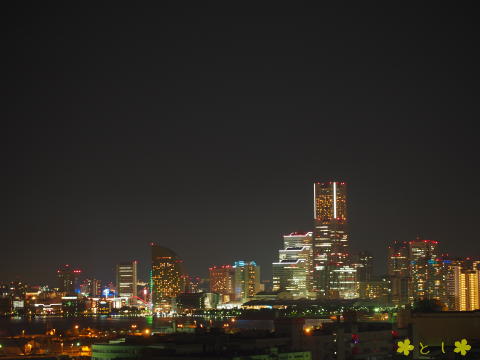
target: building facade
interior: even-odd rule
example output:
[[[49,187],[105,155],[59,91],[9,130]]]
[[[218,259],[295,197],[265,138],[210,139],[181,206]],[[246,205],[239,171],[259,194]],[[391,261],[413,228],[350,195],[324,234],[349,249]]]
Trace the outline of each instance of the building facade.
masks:
[[[357,269],[351,266],[347,265],[341,266],[334,266],[330,267],[329,272],[329,297],[333,299],[351,299],[359,297],[359,292],[357,278]]]
[[[411,280],[410,291],[414,300],[435,299],[440,300],[444,298],[446,293],[446,281],[444,281],[442,272],[440,271],[441,265],[438,252],[438,241],[428,240],[418,238],[409,242],[409,257],[410,263],[409,267]]]
[[[84,280],[83,280],[81,284],[80,285],[80,293],[86,296],[93,297],[97,297],[101,296],[101,281],[97,279],[93,278],[88,278]]]
[[[244,302],[255,295],[256,293],[260,291],[260,266],[254,261],[244,262],[246,261],[236,261],[233,266],[234,270],[234,278],[235,300],[238,301]]]
[[[279,260],[273,263],[273,291],[287,291],[295,298],[307,298],[313,296],[313,253],[312,244],[313,236],[312,232],[293,232],[284,236],[284,249],[279,250]]]
[[[79,292],[79,278],[81,274],[81,270],[72,268],[70,265],[66,264],[57,270],[57,275],[59,291],[67,295],[73,295]]]
[[[405,242],[396,241],[388,247],[387,270],[391,285],[391,300],[393,304],[406,304],[411,300],[410,285],[410,260],[408,243]]]
[[[224,265],[220,266],[214,266],[209,268],[210,280],[210,292],[220,294],[223,302],[228,302],[235,299],[235,288],[234,284],[235,276],[235,268],[231,265]]]
[[[452,262],[451,271],[449,272],[448,283],[449,309],[459,311],[472,311],[480,309],[480,271],[476,263],[458,259],[453,261]]]
[[[320,296],[330,296],[332,275],[337,274],[336,270],[349,265],[348,234],[347,211],[347,191],[345,182],[314,182],[314,217],[313,260],[314,270],[313,275],[314,291]],[[332,289],[335,292],[339,289]]]
[[[137,261],[130,262],[124,262],[117,264],[116,269],[116,284],[117,296],[120,297],[132,298],[137,296]]]
[[[150,280],[151,296],[152,304],[154,311],[168,311],[171,309],[173,299],[177,297],[182,291],[182,278],[185,273],[182,261],[175,252],[167,248],[159,246],[155,244],[151,244],[151,248],[152,262]]]
[[[354,259],[352,265],[357,271],[357,281],[366,282],[373,281],[374,277],[373,266],[374,260],[373,256],[370,252],[366,251],[361,251],[354,255]]]

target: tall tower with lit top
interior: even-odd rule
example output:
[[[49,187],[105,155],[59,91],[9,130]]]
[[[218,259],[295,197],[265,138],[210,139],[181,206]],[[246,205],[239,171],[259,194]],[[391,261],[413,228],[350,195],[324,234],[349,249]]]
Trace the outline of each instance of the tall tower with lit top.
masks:
[[[347,289],[342,289],[341,285],[336,284],[336,276],[333,276],[342,268],[346,269],[345,273],[353,274],[348,267],[349,263],[348,243],[347,210],[347,187],[345,182],[331,181],[333,182],[315,182],[313,186],[314,200],[314,232],[313,247],[314,279],[315,291],[322,296],[330,296],[332,291],[341,293]],[[347,283],[349,288],[354,288],[353,279],[349,279]],[[336,294],[340,297],[345,297],[341,294]]]

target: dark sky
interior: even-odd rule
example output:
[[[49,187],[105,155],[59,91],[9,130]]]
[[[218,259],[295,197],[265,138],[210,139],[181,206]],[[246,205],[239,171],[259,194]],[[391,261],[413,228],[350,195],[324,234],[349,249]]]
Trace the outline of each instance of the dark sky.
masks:
[[[312,228],[312,181],[341,180],[348,183],[352,249],[370,249],[376,257],[378,273],[385,271],[386,245],[393,240],[412,240],[416,235],[440,241],[443,249],[458,256],[479,255],[478,221],[480,213],[478,138],[473,119],[478,119],[478,23],[473,9],[458,7],[405,8],[363,7],[307,8],[261,8],[237,2],[238,8],[219,6],[220,2],[180,7],[122,7],[118,5],[89,7],[39,2],[8,9],[4,46],[3,106],[2,177],[2,203],[0,280],[22,279],[34,283],[53,283],[56,267],[67,262],[102,280],[112,280],[115,263],[137,258],[145,276],[149,257],[148,243],[154,241],[179,253],[191,273],[205,276],[209,265],[254,259],[261,264],[264,279],[271,276],[271,264],[281,246],[283,233]]]

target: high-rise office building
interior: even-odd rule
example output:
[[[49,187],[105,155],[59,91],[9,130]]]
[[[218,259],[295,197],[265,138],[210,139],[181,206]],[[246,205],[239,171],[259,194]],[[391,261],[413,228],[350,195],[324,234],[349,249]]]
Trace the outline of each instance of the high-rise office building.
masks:
[[[273,291],[286,291],[290,293],[294,299],[297,298],[308,298],[307,283],[307,276],[306,278],[307,270],[305,259],[299,258],[296,259],[284,259],[277,262],[273,263]]]
[[[172,301],[178,294],[182,292],[182,277],[185,273],[183,266],[183,262],[176,253],[169,249],[155,244],[151,244],[152,265],[151,270],[150,282],[152,303],[154,311],[161,311],[170,309]]]
[[[313,274],[313,256],[312,241],[313,239],[312,232],[293,232],[284,236],[284,249],[279,250],[279,261],[273,263],[273,291],[283,290],[291,293],[294,298],[306,298],[312,296],[313,286],[312,276]]]
[[[236,261],[233,266],[235,273],[234,278],[235,300],[245,302],[249,298],[253,297],[256,293],[260,291],[260,266],[255,263],[255,261],[246,262],[244,261]]]
[[[378,295],[377,290],[382,288],[383,284],[381,282],[375,281],[373,271],[373,255],[367,251],[361,251],[352,255],[350,267],[356,270],[355,288],[352,287],[350,291],[346,292],[344,290],[345,296],[354,297],[357,295],[361,298],[365,298],[369,299]]]
[[[314,237],[313,239],[314,289],[320,296],[329,296],[331,288],[331,279],[338,279],[339,272],[337,270],[349,265],[348,238],[347,215],[347,200],[346,183],[342,182],[314,182]],[[340,283],[336,280],[335,293],[341,287]]]
[[[388,246],[388,251],[387,268],[389,276],[397,276],[395,275],[404,276],[409,276],[409,256],[408,243],[406,242],[395,241],[392,245]]]
[[[458,282],[457,272],[460,272],[462,268],[462,263],[460,259],[444,259],[444,264],[448,266],[446,270],[446,281],[447,301],[446,303],[448,310],[452,311],[454,310],[458,310],[458,296],[457,287],[458,285],[457,280]]]
[[[405,242],[396,241],[388,247],[387,269],[390,280],[391,288],[391,301],[395,304],[406,304],[411,300],[410,287],[410,275],[409,270],[410,264],[408,243]]]
[[[284,249],[291,248],[303,248],[302,252],[302,256],[306,261],[305,265],[307,270],[306,279],[306,287],[308,295],[311,296],[314,292],[314,280],[313,276],[314,272],[313,253],[313,232],[293,232],[289,234],[283,236],[284,242]],[[286,257],[280,256],[280,260],[281,259]]]
[[[235,268],[231,265],[223,265],[221,266],[214,266],[209,268],[210,278],[210,291],[213,293],[217,293],[221,295],[223,302],[227,302],[233,300],[235,297],[235,289],[234,285],[235,273]]]
[[[117,264],[116,269],[116,282],[117,296],[120,297],[132,298],[137,296],[137,261],[130,262],[124,262]]]
[[[370,252],[366,251],[361,251],[353,256],[352,262],[351,266],[357,270],[357,281],[364,282],[373,281],[374,274],[373,273],[373,260],[374,262],[373,256]]]
[[[359,297],[359,292],[357,278],[357,269],[351,266],[347,265],[341,266],[331,266],[329,272],[329,297],[336,299],[351,299]]]
[[[431,299],[436,299],[441,301],[446,298],[446,279],[442,270],[442,263],[440,260],[438,252],[438,241],[428,240],[424,240],[417,237],[417,239],[409,242],[409,256],[410,264],[409,269],[411,281],[410,287],[412,296],[414,300]]]
[[[81,270],[70,267],[70,265],[66,264],[57,270],[57,275],[59,287],[59,291],[64,293],[67,295],[73,295],[79,292],[79,277],[81,273]]]

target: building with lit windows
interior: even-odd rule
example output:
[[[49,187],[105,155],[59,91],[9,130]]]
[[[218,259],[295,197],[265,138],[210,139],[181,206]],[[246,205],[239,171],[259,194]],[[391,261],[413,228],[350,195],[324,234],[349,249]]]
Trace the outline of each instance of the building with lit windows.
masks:
[[[314,270],[313,274],[314,290],[321,296],[330,296],[331,284],[331,275],[336,274],[333,270],[340,269],[345,266],[349,265],[348,240],[347,213],[347,194],[345,182],[314,182],[314,215],[313,260]],[[339,283],[335,279],[337,288]],[[335,293],[339,289],[333,289]]]
[[[243,302],[252,297],[258,292],[260,291],[260,266],[254,261],[247,262],[243,261],[236,261],[233,266],[235,272],[234,277],[235,300]]]
[[[307,276],[306,278],[307,271],[305,259],[284,259],[277,262],[273,263],[273,291],[288,291],[294,299],[299,298],[308,298],[307,283]]]
[[[0,315],[8,315],[22,313],[28,304],[28,300],[27,293],[28,285],[19,281],[15,281],[5,284],[0,284]]]
[[[150,278],[151,298],[154,311],[169,311],[172,305],[172,301],[176,298],[178,294],[182,292],[182,278],[185,272],[184,271],[183,262],[176,253],[169,249],[155,244],[151,244],[152,265]]]
[[[387,275],[386,277],[380,277],[380,278],[368,281],[361,281],[358,283],[359,287],[359,295],[361,299],[376,300],[377,303],[387,304],[391,302],[391,286],[390,279]]]
[[[458,311],[471,311],[480,309],[479,296],[479,270],[463,270],[458,272],[457,277],[457,285],[456,289],[458,294]]]
[[[59,292],[65,293],[67,295],[73,295],[79,292],[79,277],[81,274],[81,270],[75,269],[66,264],[57,270],[57,276],[59,288]]]
[[[457,272],[461,271],[462,265],[461,260],[457,259],[450,260],[446,260],[448,267],[446,277],[447,302],[447,310],[458,310],[458,300],[457,285],[458,287],[457,278]]]
[[[231,265],[224,265],[220,266],[214,266],[209,268],[210,280],[210,292],[220,294],[223,302],[229,302],[235,298],[235,289],[234,285],[235,273],[235,268]]]
[[[407,242],[396,241],[388,247],[387,270],[391,285],[391,300],[393,304],[406,304],[411,300],[410,287],[410,270],[409,249]]]
[[[287,291],[291,294],[293,298],[304,298],[311,297],[313,293],[313,265],[312,232],[300,233],[302,232],[293,232],[284,236],[284,249],[279,250],[279,261],[273,263],[273,291]]]
[[[187,274],[183,274],[181,278],[181,287],[182,293],[196,293],[201,292],[199,288],[200,283],[202,279],[200,277],[196,276],[191,276]]]
[[[404,241],[403,242],[395,241],[392,245],[388,246],[388,250],[387,269],[389,276],[397,276],[395,275],[404,276],[409,276],[409,252],[408,243]]]
[[[446,277],[442,269],[443,262],[438,255],[438,241],[417,239],[409,242],[409,258],[410,262],[409,269],[411,281],[410,288],[412,296],[414,300],[431,299],[436,299],[445,302],[447,297],[446,290]]]
[[[304,247],[301,258],[305,259],[306,263],[305,265],[307,270],[306,281],[307,292],[310,294],[314,294],[314,280],[313,275],[314,271],[313,258],[313,232],[293,232],[289,234],[283,236],[284,244],[284,249],[295,247]],[[281,251],[280,250],[279,259],[285,258],[281,255]]]
[[[117,264],[116,269],[116,288],[118,297],[132,298],[137,296],[137,261],[133,261],[131,262],[125,262]]]
[[[330,267],[329,272],[329,297],[335,299],[351,299],[359,297],[359,292],[357,278],[357,270],[351,266],[345,265],[340,267],[338,266],[334,266]]]
[[[80,293],[86,296],[92,297],[96,297],[101,296],[101,281],[97,279],[93,278],[88,278],[84,280],[83,280],[80,285]]]
[[[477,264],[465,259],[457,259],[452,261],[448,278],[449,310],[464,311],[480,310],[480,271],[477,266]]]

